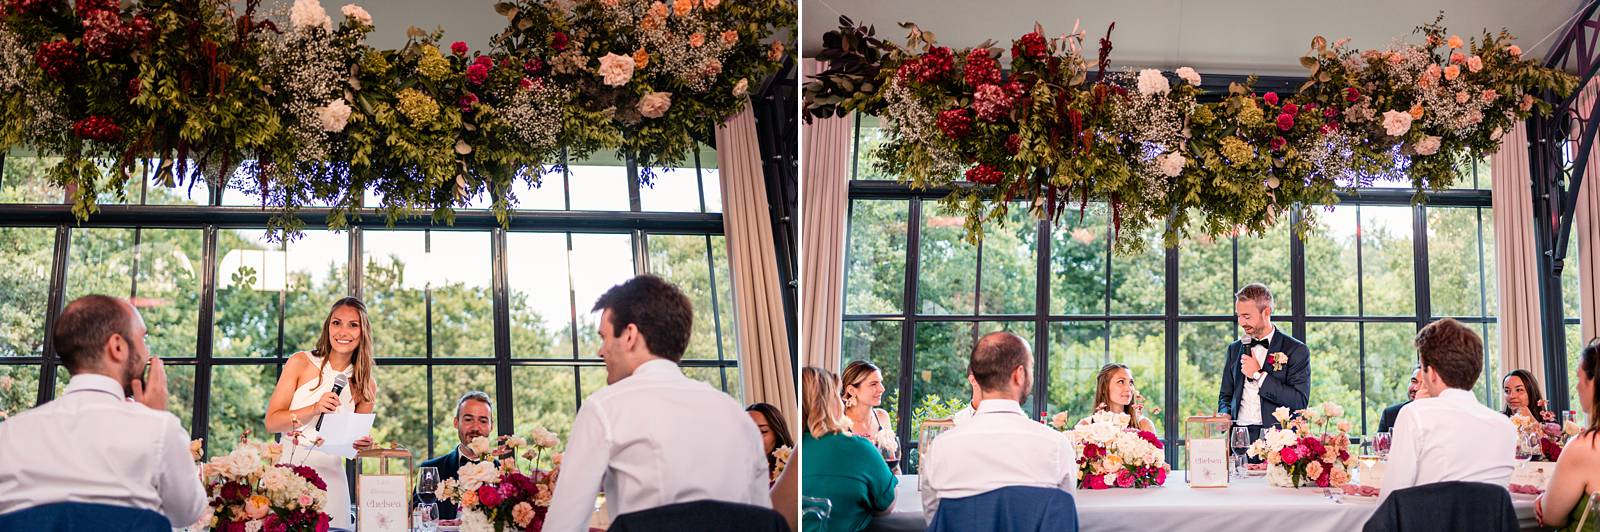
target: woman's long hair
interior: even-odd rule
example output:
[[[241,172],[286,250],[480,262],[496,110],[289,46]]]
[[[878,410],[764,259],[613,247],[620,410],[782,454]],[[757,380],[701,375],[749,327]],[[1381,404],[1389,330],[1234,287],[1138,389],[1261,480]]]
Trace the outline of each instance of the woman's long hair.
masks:
[[[840,389],[839,380],[832,372],[816,367],[807,367],[802,370],[803,421],[808,433],[816,439],[830,434],[846,432],[850,424],[843,412],[843,405],[839,393]]]
[[[333,313],[341,307],[349,307],[355,310],[359,316],[361,333],[358,344],[352,355],[350,363],[354,365],[353,376],[350,389],[356,402],[372,402],[375,389],[372,373],[374,366],[373,343],[370,324],[366,307],[360,299],[353,297],[345,297],[333,303],[322,325],[320,334],[313,354],[322,358],[316,386],[320,387],[323,370],[328,366],[332,351],[329,331]]]
[[[1131,370],[1124,364],[1110,363],[1103,366],[1099,371],[1096,378],[1096,389],[1093,408],[1097,413],[1103,404],[1107,410],[1115,411],[1109,396],[1109,384],[1118,370],[1128,371],[1130,379],[1132,379]],[[1133,413],[1130,405],[1124,405],[1122,413],[1127,414],[1131,417]],[[1130,419],[1130,424],[1136,423]]]
[[[1595,378],[1600,376],[1600,337],[1591,340],[1582,351],[1579,358],[1578,371],[1591,380],[1591,402],[1596,404],[1582,405],[1588,409],[1587,413],[1589,425],[1581,436],[1590,436],[1600,433],[1600,379]],[[1600,438],[1591,439],[1591,446],[1595,446],[1595,440]]]
[[[765,403],[755,403],[746,408],[746,412],[757,412],[761,414],[768,424],[768,428],[775,436],[774,449],[786,446],[794,449],[794,440],[786,421],[781,412],[773,405]],[[769,464],[769,472],[776,467],[776,458],[769,452],[766,457]]]
[[[1502,380],[1503,387],[1506,378],[1515,377],[1519,378],[1525,388],[1528,402],[1527,406],[1534,419],[1541,423],[1545,422],[1543,415],[1544,409],[1542,405],[1543,401],[1542,391],[1534,376],[1528,371],[1524,369],[1519,369],[1509,372]],[[1502,412],[1508,416],[1518,414],[1508,406]]]

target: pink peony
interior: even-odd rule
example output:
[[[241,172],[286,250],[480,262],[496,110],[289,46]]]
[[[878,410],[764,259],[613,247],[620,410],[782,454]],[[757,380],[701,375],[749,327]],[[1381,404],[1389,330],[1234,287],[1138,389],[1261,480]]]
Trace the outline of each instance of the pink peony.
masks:
[[[495,486],[484,484],[477,489],[477,497],[479,501],[483,506],[491,508],[499,506],[503,499]]]
[[[1128,470],[1124,469],[1118,472],[1115,482],[1115,485],[1121,488],[1131,488],[1134,484],[1134,476]]]

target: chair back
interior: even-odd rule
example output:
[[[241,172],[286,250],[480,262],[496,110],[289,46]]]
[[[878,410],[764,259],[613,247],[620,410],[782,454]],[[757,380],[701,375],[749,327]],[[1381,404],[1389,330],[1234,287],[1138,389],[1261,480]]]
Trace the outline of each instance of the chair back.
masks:
[[[791,532],[788,524],[781,514],[769,508],[745,504],[711,500],[700,500],[673,504],[619,515],[608,530],[612,532],[698,531],[707,532]]]
[[[1078,532],[1078,522],[1074,500],[1071,494],[1060,489],[1028,486],[1010,486],[967,497],[940,500],[938,509],[927,532],[960,532],[976,530],[987,530],[995,532]]]
[[[1450,481],[1428,484],[1397,490],[1389,494],[1363,527],[1363,532],[1420,532],[1461,530],[1515,532],[1519,530],[1518,518],[1507,489],[1500,485],[1476,482]]]
[[[22,531],[37,532],[171,532],[173,526],[165,516],[152,510],[90,503],[64,502],[32,507],[0,515],[0,532]]]
[[[801,519],[802,532],[821,531],[825,532],[828,528],[828,523],[831,516],[832,504],[830,500],[825,498],[802,496]]]

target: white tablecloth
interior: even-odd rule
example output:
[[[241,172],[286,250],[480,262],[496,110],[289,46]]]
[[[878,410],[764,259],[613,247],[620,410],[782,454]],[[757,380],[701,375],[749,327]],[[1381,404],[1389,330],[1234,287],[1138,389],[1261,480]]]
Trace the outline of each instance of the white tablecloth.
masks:
[[[1263,478],[1252,478],[1235,482],[1227,488],[1188,488],[1182,471],[1172,471],[1165,486],[1145,489],[1078,490],[1074,493],[1081,530],[1088,532],[1189,530],[1215,532],[1246,530],[1294,530],[1298,532],[1357,532],[1378,506],[1377,498],[1342,496],[1342,503],[1329,500],[1320,488],[1285,489],[1268,486]],[[904,532],[919,531],[925,528],[916,475],[899,476],[894,509],[890,515],[877,518],[869,530]],[[1531,496],[1512,494],[1513,505],[1524,529],[1535,529]]]

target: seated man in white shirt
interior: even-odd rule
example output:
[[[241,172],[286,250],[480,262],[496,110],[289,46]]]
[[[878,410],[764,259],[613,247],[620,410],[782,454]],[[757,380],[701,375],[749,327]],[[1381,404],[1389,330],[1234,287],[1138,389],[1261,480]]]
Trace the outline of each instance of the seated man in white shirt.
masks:
[[[950,420],[953,424],[959,426],[972,418],[975,413],[980,401],[979,388],[975,379],[969,372],[967,378],[972,391],[972,397],[968,405],[962,409],[951,415]]]
[[[919,480],[926,522],[931,524],[940,500],[971,496],[1010,486],[1056,487],[1066,491],[1074,491],[1077,471],[1076,454],[1071,441],[1067,436],[1029,418],[1021,408],[1033,385],[1033,358],[1026,341],[1011,332],[995,332],[983,336],[973,349],[969,369],[978,386],[978,405],[972,418],[937,437],[926,452]]]
[[[1421,382],[1431,397],[1414,401],[1400,410],[1393,430],[1394,434],[1383,483],[1383,496],[1404,488],[1445,481],[1468,481],[1507,485],[1514,467],[1515,430],[1507,417],[1480,404],[1471,391],[1482,371],[1483,351],[1481,339],[1471,329],[1452,319],[1444,319],[1426,326],[1416,334],[1415,342],[1421,367]]]
[[[160,359],[151,357],[145,342],[147,329],[137,310],[125,300],[91,294],[70,302],[56,321],[52,334],[54,349],[72,376],[63,394],[52,401],[16,415],[0,425],[0,515],[58,502],[89,503],[151,510],[163,514],[174,527],[186,527],[198,521],[208,510],[206,494],[189,449],[190,438],[176,416],[167,411],[167,379]]]
[[[692,305],[680,290],[657,276],[645,275],[616,286],[600,297],[593,309],[601,312],[599,356],[604,359],[608,385],[584,400],[574,422],[544,530],[548,532],[586,532],[596,497],[603,486],[611,517],[672,504],[700,500],[714,500],[770,507],[767,464],[760,435],[739,403],[725,393],[686,377],[676,363],[683,357],[692,329]]]

